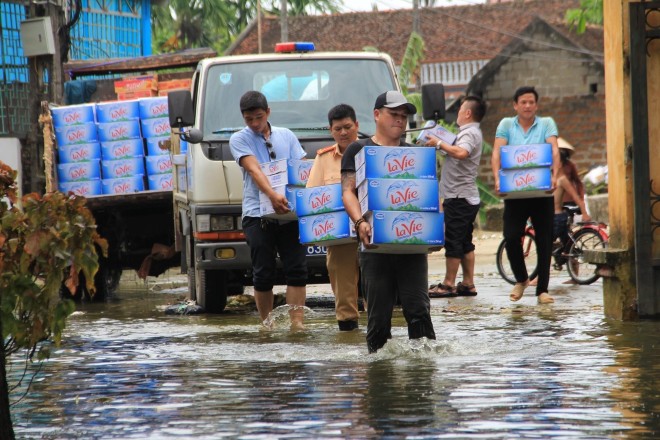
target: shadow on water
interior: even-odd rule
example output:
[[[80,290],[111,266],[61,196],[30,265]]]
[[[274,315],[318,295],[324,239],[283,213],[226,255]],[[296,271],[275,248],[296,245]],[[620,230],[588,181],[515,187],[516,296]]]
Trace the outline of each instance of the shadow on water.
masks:
[[[12,409],[18,438],[70,439],[269,438],[591,438],[658,438],[658,403],[660,322],[620,323],[603,319],[597,289],[559,293],[564,305],[542,308],[531,304],[486,303],[471,299],[433,302],[433,320],[438,340],[409,341],[401,312],[394,317],[393,339],[375,355],[367,355],[365,340],[366,318],[362,316],[359,331],[338,333],[333,309],[307,310],[305,332],[289,333],[286,308],[276,309],[273,330],[263,329],[254,310],[215,315],[169,316],[162,311],[174,295],[124,294],[122,300],[99,304],[83,304],[69,322],[64,342],[44,365],[26,397]],[[12,375],[20,374],[20,361],[12,360]]]

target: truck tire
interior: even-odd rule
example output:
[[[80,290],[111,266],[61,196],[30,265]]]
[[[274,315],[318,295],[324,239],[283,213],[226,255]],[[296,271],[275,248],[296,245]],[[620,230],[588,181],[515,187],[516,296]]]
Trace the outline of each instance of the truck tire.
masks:
[[[207,313],[222,313],[226,307],[227,301],[227,275],[226,271],[212,270],[200,270],[196,269],[193,271],[196,284],[196,294],[197,302]]]
[[[228,285],[227,281],[228,275],[226,271],[212,270],[200,270],[195,266],[194,255],[194,247],[192,238],[189,234],[186,238],[186,246],[185,253],[187,269],[189,296],[191,300],[195,301],[208,313],[220,313],[224,311],[227,301]]]

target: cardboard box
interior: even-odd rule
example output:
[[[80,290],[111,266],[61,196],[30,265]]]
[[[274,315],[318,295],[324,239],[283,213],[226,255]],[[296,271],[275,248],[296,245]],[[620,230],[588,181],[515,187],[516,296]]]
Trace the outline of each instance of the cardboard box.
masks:
[[[95,142],[91,143],[81,144],[64,145],[58,147],[58,153],[59,163],[66,163],[83,162],[93,160],[101,160],[101,148],[99,142]]]
[[[355,157],[356,175],[356,185],[360,185],[364,179],[384,178],[413,179],[437,179],[436,168],[436,150],[428,147],[393,147],[367,146],[362,148]]]
[[[97,179],[101,178],[100,163],[99,159],[89,160],[91,161],[60,164],[57,165],[58,177],[58,182],[88,181],[86,180]]]
[[[114,81],[114,85],[115,93],[119,94],[120,93],[147,92],[156,92],[158,89],[158,78],[156,74],[152,75],[146,75],[142,76],[126,77],[120,80]]]
[[[442,126],[437,124],[434,128],[426,129],[421,131],[418,137],[418,142],[426,143],[430,135],[432,135],[448,144],[452,145],[456,142],[457,135],[451,132]]]
[[[139,114],[140,119],[147,119],[164,117],[168,117],[169,113],[168,108],[168,102],[166,97],[153,97],[149,98],[143,98],[138,100]]]
[[[141,137],[139,119],[135,118],[130,120],[104,123],[98,123],[98,137],[101,142],[105,142],[132,139],[136,139]]]
[[[172,173],[168,173],[166,174],[157,174],[148,176],[148,190],[173,190],[173,181],[174,177]]]
[[[154,97],[158,96],[157,92],[153,90],[142,90],[144,91],[129,92],[117,93],[117,100],[133,100],[137,99],[150,97]]]
[[[173,170],[172,160],[169,154],[165,155],[147,156],[144,158],[146,162],[146,170],[148,176],[159,174],[164,174],[166,173],[171,174]]]
[[[281,159],[277,160],[263,163],[260,164],[261,171],[267,176],[274,174],[281,173],[286,173],[288,168],[287,167],[287,159]]]
[[[341,184],[332,184],[317,187],[307,188],[299,188],[295,191],[296,203],[296,212],[299,217],[309,215],[313,215],[328,212],[344,210],[342,198],[342,193]]]
[[[260,213],[261,217],[270,218],[281,220],[295,220],[298,218],[296,212],[290,202],[289,204],[289,208],[291,211],[285,214],[277,214],[274,209],[270,200],[265,194],[260,191],[259,193],[260,207]],[[286,196],[286,184],[281,186],[273,187],[275,191]]]
[[[140,120],[140,124],[142,129],[142,133],[145,138],[165,136],[171,135],[171,129],[168,117],[161,117],[159,118],[144,119]]]
[[[159,92],[168,92],[172,90],[191,90],[192,78],[186,78],[184,79],[178,79],[163,81],[158,81],[158,88]]]
[[[358,196],[363,215],[370,211],[377,210],[412,211],[435,212],[439,211],[438,181],[427,179],[366,179],[358,188]]]
[[[345,211],[337,211],[322,214],[300,217],[299,220],[300,243],[305,244],[317,244],[325,246],[329,246],[343,244],[356,241],[350,234],[350,226],[351,222],[349,217]]]
[[[288,182],[289,184],[303,187],[306,186],[314,161],[312,160],[303,160],[289,159],[287,162]]]
[[[122,101],[102,102],[96,104],[96,113],[97,121],[103,123],[132,120],[136,119],[140,117],[139,113],[138,102],[137,100],[126,100]]]
[[[144,148],[142,138],[135,138],[133,139],[129,139],[116,141],[104,142],[101,143],[102,160],[111,160],[124,159],[136,157],[142,157],[144,154]]]
[[[409,212],[387,211],[373,211],[367,218],[372,228],[371,244],[377,245],[378,249],[361,249],[365,252],[394,253],[427,253],[430,248],[444,245],[444,214],[440,212]]]
[[[59,182],[58,187],[59,191],[64,193],[68,193],[70,192],[76,195],[86,197],[99,195],[103,194],[101,180],[97,178],[83,181],[69,182]]]
[[[53,120],[54,127],[62,127],[87,123],[92,123],[96,122],[95,117],[95,104],[82,104],[80,105],[75,105],[56,107],[50,109]]]
[[[288,177],[287,173],[276,173],[278,174],[274,174],[266,176],[267,177],[270,184],[273,188],[275,187],[287,185],[288,183]]]
[[[57,145],[59,146],[97,142],[98,140],[97,124],[89,122],[80,124],[61,127],[54,127]]]
[[[144,180],[142,175],[137,175],[137,176],[118,178],[104,179],[102,180],[103,190],[103,194],[125,194],[144,191]]]
[[[139,175],[141,176],[145,174],[144,161],[142,156],[127,159],[107,160],[103,160],[101,164],[104,179],[131,177]]]
[[[170,136],[160,136],[158,137],[154,137],[146,138],[147,155],[152,156],[162,155],[169,154],[170,150],[169,149],[171,138]],[[169,146],[166,148],[161,148],[161,144],[163,146]],[[181,152],[184,153],[183,149]]]
[[[541,144],[521,145],[515,146],[505,145],[500,148],[500,155],[501,169],[515,169],[541,167],[551,166],[553,162],[552,157],[552,145],[547,143]]]
[[[512,197],[514,192],[519,194],[515,197],[522,198],[538,197],[539,192],[547,191],[551,189],[551,183],[552,171],[550,167],[540,167],[538,168],[532,168],[505,170],[499,170],[500,188],[500,193],[509,193]]]

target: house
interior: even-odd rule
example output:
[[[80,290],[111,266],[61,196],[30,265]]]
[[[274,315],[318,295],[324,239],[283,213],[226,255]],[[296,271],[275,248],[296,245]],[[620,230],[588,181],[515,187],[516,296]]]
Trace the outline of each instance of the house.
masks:
[[[577,35],[566,26],[564,18],[567,9],[579,7],[579,0],[531,0],[460,6],[420,8],[420,32],[424,39],[426,48],[417,83],[408,85],[414,88],[427,83],[444,83],[449,103],[468,92],[480,94],[488,100],[489,110],[483,125],[485,141],[492,142],[497,123],[502,117],[513,114],[511,99],[516,88],[522,85],[535,85],[541,94],[541,113],[556,117],[561,135],[576,147],[575,157],[580,169],[586,171],[589,165],[605,164],[605,133],[603,51],[602,28],[590,28],[583,34]],[[401,62],[413,25],[413,10],[401,10],[293,17],[288,18],[288,35],[290,41],[313,41],[318,51],[362,50],[366,47],[374,47],[391,55],[398,66]],[[257,27],[254,21],[228,50],[227,54],[256,53],[259,45]],[[270,53],[280,38],[280,17],[265,17],[261,21],[261,48]],[[482,180],[492,182],[489,157],[485,155],[482,160]],[[455,107],[449,106],[448,120],[455,118]]]

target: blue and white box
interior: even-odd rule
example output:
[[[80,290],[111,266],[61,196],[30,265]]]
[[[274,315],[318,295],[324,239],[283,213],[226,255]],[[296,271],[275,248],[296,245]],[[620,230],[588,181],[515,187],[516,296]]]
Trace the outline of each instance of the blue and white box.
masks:
[[[295,206],[298,217],[318,214],[326,212],[339,211],[344,209],[342,198],[342,194],[341,183],[308,188],[298,188],[295,192],[296,201]]]
[[[79,144],[75,144],[58,146],[58,153],[59,163],[66,163],[83,162],[92,160],[101,159],[101,148],[99,142],[91,142],[93,143]]]
[[[140,122],[142,129],[143,136],[146,138],[155,137],[169,136],[171,133],[171,129],[168,117],[160,117],[162,118],[142,119]]]
[[[358,188],[358,196],[363,215],[370,211],[378,210],[437,212],[439,208],[438,181],[427,179],[366,179]]]
[[[286,185],[285,188],[285,195],[291,207],[292,211],[296,211],[296,202],[295,191],[300,188],[292,185]]]
[[[299,218],[299,235],[301,244],[320,244],[326,246],[338,245],[351,242],[355,242],[355,238],[351,236],[350,229],[351,220],[345,211],[335,211],[327,213],[302,217]]]
[[[551,190],[551,183],[552,171],[550,167],[540,167],[538,168],[512,169],[499,171],[500,187],[500,193],[506,193],[509,198],[529,198],[552,195],[547,192]]]
[[[102,102],[96,104],[96,115],[98,123],[105,123],[132,120],[140,117],[139,109],[137,100],[127,100],[123,101]]]
[[[289,184],[304,187],[307,183],[314,161],[312,160],[305,160],[289,159],[287,163],[288,181]]]
[[[418,137],[418,142],[426,143],[431,135],[450,145],[454,145],[455,140],[456,142],[457,135],[451,132],[442,126],[437,124],[435,127],[422,130]]]
[[[290,211],[285,214],[280,214],[276,213],[269,198],[265,194],[260,191],[259,193],[260,207],[260,213],[261,217],[270,218],[281,220],[296,220],[297,218],[296,212],[291,203],[288,204]],[[286,196],[286,185],[280,185],[282,186],[273,187],[273,190],[278,193]]]
[[[54,127],[56,139],[58,146],[77,144],[90,143],[98,141],[97,125],[92,122],[88,122],[75,125],[60,127]]]
[[[166,190],[170,191],[173,190],[173,181],[174,177],[172,173],[166,174],[160,174],[148,175],[148,186],[149,190]]]
[[[76,195],[86,197],[99,195],[103,194],[101,180],[97,178],[88,180],[71,182],[59,182],[58,187],[60,192],[67,193],[71,192]]]
[[[356,177],[356,185],[360,185],[364,179],[378,178],[419,179],[437,179],[436,166],[436,149],[426,147],[399,147],[365,146],[355,155]]]
[[[150,156],[165,155],[169,154],[169,148],[171,137],[169,136],[161,136],[157,137],[146,138],[147,151],[147,155]],[[168,148],[161,148],[161,145],[168,146]],[[180,153],[184,153],[183,149]],[[181,141],[182,143],[185,141]]]
[[[373,211],[367,218],[372,228],[371,244],[377,245],[377,249],[361,249],[366,252],[409,253],[427,253],[430,248],[444,245],[444,214],[440,212],[411,212],[389,211]]]
[[[95,123],[95,108],[94,104],[82,104],[80,105],[75,105],[56,107],[50,109],[53,120],[54,127],[62,127],[87,123]]]
[[[162,97],[158,97],[142,98],[138,100],[139,106],[139,116],[142,120],[146,119],[167,117],[169,116],[168,107],[168,103],[167,96]]]
[[[126,158],[142,157],[144,153],[143,141],[140,137],[135,139],[129,139],[117,141],[103,142],[101,144],[102,159],[107,160],[128,159]]]
[[[58,177],[59,182],[69,182],[86,180],[97,179],[101,178],[100,165],[100,161],[96,159],[84,162],[66,163],[57,165]]]
[[[144,180],[142,175],[137,175],[137,176],[118,178],[104,179],[102,180],[103,190],[103,194],[126,194],[144,191]]]
[[[173,170],[172,160],[169,154],[168,155],[148,156],[145,157],[146,163],[146,167],[147,175],[163,174],[167,173],[171,174]]]
[[[134,157],[134,158],[111,160],[106,160],[102,161],[102,170],[104,179],[130,177],[145,174],[144,162],[143,157]]]
[[[98,132],[99,140],[102,142],[141,138],[139,119],[131,119],[131,120],[102,123],[98,123]]]
[[[500,148],[500,155],[501,169],[511,169],[530,168],[551,166],[553,162],[552,153],[552,145],[547,143],[540,144],[520,145],[515,146],[505,145]]]
[[[261,163],[260,167],[263,173],[267,176],[274,174],[283,173],[287,173],[288,166],[287,163],[287,159],[281,159],[273,161]]]

